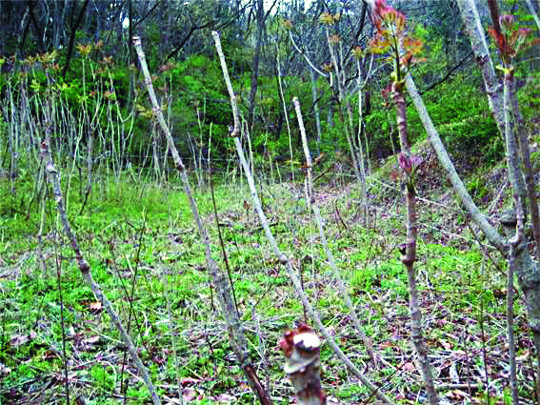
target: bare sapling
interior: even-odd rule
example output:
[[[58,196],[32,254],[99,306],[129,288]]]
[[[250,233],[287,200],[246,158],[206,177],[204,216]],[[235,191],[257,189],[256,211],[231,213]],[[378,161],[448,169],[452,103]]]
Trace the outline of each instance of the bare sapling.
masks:
[[[159,397],[148,372],[137,352],[137,348],[133,342],[129,333],[124,327],[112,304],[105,295],[100,287],[93,279],[90,266],[84,257],[78,244],[76,236],[73,231],[68,219],[61,188],[60,173],[54,163],[51,148],[54,118],[54,110],[55,106],[53,94],[50,90],[51,81],[47,73],[48,78],[47,83],[48,89],[47,93],[50,97],[46,98],[43,107],[43,118],[45,137],[41,142],[40,147],[40,152],[41,162],[45,167],[45,172],[48,180],[52,185],[53,196],[56,203],[58,214],[65,234],[68,239],[75,256],[76,263],[85,281],[110,317],[112,322],[120,334],[121,338],[132,358],[138,371],[152,398],[152,402],[156,405],[161,405],[161,399]],[[45,62],[46,71],[48,74],[48,64]],[[61,271],[58,267],[56,271]]]
[[[514,272],[517,276],[519,285],[524,294],[529,324],[531,330],[536,351],[538,364],[537,375],[540,376],[540,267],[538,262],[533,261],[527,247],[528,243],[526,238],[521,239],[518,230],[518,216],[517,209],[522,210],[522,226],[526,229],[526,219],[523,208],[532,206],[529,198],[529,204],[523,204],[523,190],[518,184],[512,186],[517,197],[511,220],[505,219],[508,215],[503,215],[501,221],[506,230],[507,238],[501,235],[489,222],[473,201],[457,172],[443,144],[411,76],[407,75],[405,82],[408,90],[432,145],[436,152],[440,163],[446,171],[456,193],[473,220],[485,235],[491,245],[496,248],[512,267],[510,261],[515,262]],[[492,31],[497,46],[502,53],[502,58],[514,58],[520,48],[536,43],[528,39],[530,31],[525,29],[515,29],[512,22],[508,21],[510,28],[506,35],[498,35]],[[522,182],[523,175],[520,164],[516,164],[519,154],[514,141],[505,137],[506,141],[510,181]],[[509,81],[511,70],[503,66],[501,70],[505,73],[510,99],[513,92],[512,87]],[[503,117],[502,124],[503,135],[510,134],[514,137],[510,121],[508,121],[508,133],[506,123]],[[507,98],[506,107],[503,102],[502,108],[510,107],[517,111],[517,105]],[[529,149],[526,139],[520,137],[520,142]],[[519,241],[514,250],[511,246]],[[539,386],[536,391],[540,393]],[[526,166],[526,158],[523,158]],[[507,57],[503,55],[508,52]],[[504,110],[500,111],[504,115]]]
[[[312,177],[313,165],[308,145],[306,133],[301,112],[300,104],[298,98],[294,97],[293,102],[296,111],[306,162],[305,166],[306,170],[306,200],[313,211],[314,217],[319,233],[320,238],[331,269],[336,280],[340,294],[343,298],[351,317],[354,327],[359,334],[362,340],[373,365],[376,367],[380,356],[375,352],[371,340],[366,334],[361,324],[347,289],[341,277],[335,261],[334,256],[328,244],[324,230],[322,217],[313,192],[313,181]]]
[[[286,270],[296,292],[311,318],[327,341],[340,359],[354,375],[384,403],[390,404],[393,402],[385,395],[358,369],[339,347],[327,329],[322,322],[318,313],[311,304],[303,290],[300,280],[289,258],[281,252],[269,226],[268,220],[261,206],[253,176],[250,171],[239,137],[240,123],[236,98],[229,75],[218,32],[213,31],[212,34],[220,60],[224,78],[229,94],[234,123],[231,133],[238,156],[245,173],[251,194],[253,205],[256,211],[267,238],[273,250],[275,255]]]
[[[321,147],[322,133],[320,115],[319,105],[318,104],[317,77],[314,71],[310,70],[310,79],[312,94],[312,101],[314,114],[315,118],[316,130],[317,138],[316,136],[317,152],[320,156],[321,152],[320,147]]]
[[[504,65],[496,67],[503,73],[504,119],[504,126],[510,179],[517,197],[519,197],[525,219],[530,209],[530,213],[536,250],[536,257],[540,259],[540,218],[533,167],[531,160],[528,137],[524,125],[522,116],[519,108],[515,86],[515,74],[514,59],[521,50],[540,44],[540,39],[532,40],[532,30],[525,28],[518,28],[515,23],[513,15],[502,15],[497,23],[488,31],[495,41]],[[498,13],[495,6],[494,15]]]
[[[277,76],[279,92],[280,100],[282,104],[287,129],[288,137],[289,152],[290,156],[290,162],[291,178],[293,183],[295,182],[294,157],[292,142],[292,137],[289,119],[287,108],[287,102],[286,104],[283,88],[282,80],[281,76],[282,76],[280,65],[279,51],[277,49],[276,54],[276,58]]]
[[[176,326],[173,321],[171,306],[171,302],[168,283],[168,269],[162,268],[161,272],[163,283],[163,293],[166,300],[167,316],[167,324],[171,340],[171,343],[173,350],[175,369],[175,374],[177,382],[178,388],[178,398],[180,405],[183,405],[183,391],[181,377],[181,367],[178,354],[178,331]]]
[[[14,125],[10,125],[8,129],[8,148],[10,152],[10,157],[9,170],[8,174],[11,185],[11,194],[15,195],[16,191],[16,187],[15,186],[17,174],[18,160],[18,156],[19,156],[17,148],[18,140],[18,127]],[[15,122],[16,109],[14,105],[13,96],[11,86],[7,86],[7,91],[9,96],[10,102],[10,109],[12,122]]]
[[[516,262],[518,254],[519,245],[524,241],[523,229],[525,196],[524,194],[522,173],[520,169],[519,155],[514,132],[513,120],[510,116],[511,112],[511,88],[513,85],[513,66],[505,66],[503,87],[504,101],[504,135],[506,143],[506,152],[508,171],[510,182],[513,187],[514,201],[514,205],[517,213],[514,228],[514,235],[510,235],[509,246],[508,270],[507,283],[507,326],[508,354],[510,366],[510,389],[512,397],[512,404],[517,405],[519,402],[519,397],[517,383],[515,351],[516,353],[514,330],[514,313],[513,308],[514,304],[513,295],[514,275],[516,268]]]
[[[97,283],[93,280],[90,266],[83,256],[78,244],[76,237],[70,226],[64,206],[60,184],[60,175],[53,162],[49,146],[50,138],[49,132],[41,145],[41,154],[46,166],[46,172],[52,184],[54,197],[57,205],[57,210],[65,233],[68,238],[75,255],[76,261],[80,271],[85,281],[90,287],[95,296],[102,304],[116,327],[134,362],[137,369],[151,396],[152,400],[155,405],[161,404],[161,400],[157,393],[153,383],[147,370],[139,356],[136,348],[131,338],[123,326],[119,317],[110,302]]]
[[[90,196],[92,189],[93,180],[92,176],[93,172],[93,160],[94,126],[96,117],[100,109],[100,102],[96,103],[95,112],[91,123],[90,120],[87,103],[86,101],[82,103],[83,117],[87,134],[87,183],[83,203],[79,212],[79,216],[83,213]],[[86,94],[86,63],[89,55],[92,49],[92,45],[79,45],[78,49],[83,57],[82,62],[82,76],[83,94]],[[91,69],[92,78],[95,82],[96,78],[93,69]],[[99,96],[97,100],[101,101],[101,96]]]
[[[503,92],[502,86],[499,83],[491,57],[477,6],[475,0],[458,0],[457,3],[460,10],[460,14],[471,43],[475,58],[481,71],[490,109],[501,134],[504,134]]]
[[[284,370],[292,384],[298,405],[322,405],[326,404],[326,396],[321,386],[320,375],[320,354],[321,340],[310,328],[305,325],[301,325],[297,330],[285,332],[284,336],[280,343],[281,348],[285,356],[286,360]]]
[[[373,9],[373,20],[377,33],[370,44],[370,48],[373,53],[380,53],[389,54],[393,61],[394,65],[392,76],[391,92],[396,110],[397,125],[401,149],[398,159],[400,168],[407,213],[406,220],[406,242],[401,245],[401,260],[407,272],[409,288],[409,305],[411,321],[411,335],[426,390],[429,403],[433,405],[440,403],[434,384],[431,366],[423,334],[422,317],[420,306],[415,267],[417,234],[416,193],[415,187],[416,179],[416,169],[414,160],[411,154],[407,131],[406,105],[404,96],[405,76],[411,65],[414,61],[413,57],[421,51],[423,45],[418,39],[414,38],[406,31],[405,16],[401,13],[385,4],[384,0],[377,0]]]
[[[510,182],[513,188],[515,217],[514,234],[509,237],[507,316],[507,331],[509,348],[510,368],[510,381],[513,405],[519,402],[516,371],[515,344],[513,330],[513,279],[514,269],[520,275],[519,269],[516,265],[521,255],[519,251],[527,248],[528,243],[524,234],[524,226],[527,216],[527,208],[531,207],[533,222],[533,234],[536,241],[536,247],[540,247],[538,215],[538,208],[536,200],[536,193],[528,147],[528,140],[521,127],[518,131],[521,152],[521,156],[518,151],[518,141],[515,134],[514,119],[520,115],[516,97],[514,93],[514,59],[520,50],[533,45],[536,41],[531,41],[529,29],[517,28],[513,16],[509,15],[502,15],[494,27],[489,29],[489,33],[494,39],[504,65],[496,67],[503,72],[504,118],[504,136],[506,143],[506,157]],[[535,330],[533,323],[533,334],[538,341],[540,329]],[[528,160],[525,164],[525,177],[522,168],[523,160]],[[493,14],[497,15],[496,3],[492,8]],[[536,265],[537,280],[540,281],[539,269]],[[538,378],[540,378],[540,361],[538,368]],[[529,205],[525,202],[529,196]],[[537,353],[539,361],[540,353]]]
[[[352,138],[353,130],[353,120],[352,111],[349,104],[345,99],[345,90],[344,88],[346,79],[341,61],[337,57],[335,48],[339,45],[341,40],[338,35],[330,35],[328,27],[333,25],[338,22],[340,18],[339,14],[333,15],[327,12],[323,12],[318,20],[325,25],[325,33],[328,47],[331,59],[331,63],[334,70],[336,78],[335,80],[336,92],[341,121],[344,123],[344,130],[350,151],[355,173],[357,178],[360,182],[362,199],[365,205],[366,197],[366,185],[364,163],[357,154],[355,146]],[[347,119],[344,118],[344,109],[347,114]],[[345,109],[343,106],[347,104]]]
[[[374,55],[372,54],[370,58],[369,66],[363,79],[363,69],[362,65],[365,65],[366,52],[359,47],[356,47],[353,51],[353,55],[356,60],[358,76],[357,80],[358,92],[358,119],[359,121],[357,135],[357,142],[359,147],[360,159],[366,162],[366,165],[362,168],[365,170],[367,165],[367,171],[364,176],[371,172],[370,154],[367,133],[364,120],[363,101],[365,89],[371,74],[374,60]],[[362,145],[362,134],[364,135],[365,157],[364,156],[364,149]]]
[[[218,267],[213,258],[211,252],[210,238],[201,218],[191,188],[183,162],[174,143],[173,138],[156,98],[141,41],[140,37],[133,37],[133,41],[144,76],[146,85],[155,116],[165,136],[177,170],[182,181],[185,194],[188,198],[191,210],[204,246],[207,266],[216,289],[221,310],[226,322],[230,342],[238,362],[252,389],[262,404],[271,404],[272,402],[259,380],[249,355],[247,342],[241,322],[237,313],[231,288],[227,278]]]

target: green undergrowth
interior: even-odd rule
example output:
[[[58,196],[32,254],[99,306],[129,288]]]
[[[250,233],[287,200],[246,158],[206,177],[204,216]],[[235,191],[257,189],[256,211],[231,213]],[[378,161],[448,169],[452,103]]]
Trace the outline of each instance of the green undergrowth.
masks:
[[[126,180],[95,185],[91,199],[80,214],[83,199],[75,182],[70,189],[68,217],[94,277],[116,309],[131,334],[161,396],[173,398],[177,395],[176,368],[170,329],[176,334],[180,376],[186,400],[196,404],[225,403],[253,403],[253,397],[232,353],[204,257],[204,251],[185,196],[179,183],[139,185]],[[87,404],[115,404],[125,395],[129,403],[147,403],[150,399],[113,324],[79,273],[71,248],[62,234],[53,199],[47,201],[42,245],[37,240],[40,218],[39,204],[32,202],[32,186],[19,179],[16,195],[9,195],[10,182],[0,184],[8,197],[1,201],[0,292],[1,313],[0,356],[0,398],[3,403],[59,403],[64,395],[61,319],[63,315],[71,397],[83,397]],[[367,372],[372,381],[386,386],[387,393],[405,403],[421,386],[418,373],[411,363],[407,276],[399,258],[398,244],[404,239],[403,209],[392,203],[392,193],[372,199],[383,208],[365,224],[359,212],[357,187],[346,190],[324,184],[316,193],[325,221],[325,231],[340,274],[346,283],[362,325],[387,363],[380,369]],[[440,232],[421,227],[416,266],[428,346],[437,359],[434,363],[442,382],[449,373],[445,359],[455,359],[460,377],[476,384],[482,351],[501,351],[504,345],[504,286],[503,263],[498,271],[464,231],[461,238],[447,238]],[[286,272],[270,249],[251,203],[248,190],[237,185],[217,184],[215,190],[217,212],[240,316],[243,322],[251,355],[261,379],[270,379],[269,391],[277,404],[287,404],[291,391],[282,374],[283,358],[277,347],[284,331],[306,321],[305,313]],[[367,364],[362,342],[353,326],[305,202],[301,183],[262,184],[264,209],[280,247],[289,256],[313,305],[319,310],[322,319],[344,351],[362,368]],[[327,344],[322,348],[323,384],[329,395],[349,403],[363,402],[370,393],[351,376]],[[208,189],[196,189],[195,196],[212,241],[212,253],[222,271],[226,271],[213,214],[212,196]],[[520,299],[516,303],[516,330],[522,342],[528,339]],[[431,218],[432,210],[425,208],[420,213],[420,221]],[[500,368],[497,357],[489,363],[490,371]],[[494,395],[505,388],[504,384],[495,382]],[[518,355],[526,356],[526,343],[518,347]],[[42,270],[39,247],[47,269]],[[167,304],[171,307],[172,323],[168,318]],[[468,357],[479,359],[471,366]],[[472,393],[481,397],[481,389]]]

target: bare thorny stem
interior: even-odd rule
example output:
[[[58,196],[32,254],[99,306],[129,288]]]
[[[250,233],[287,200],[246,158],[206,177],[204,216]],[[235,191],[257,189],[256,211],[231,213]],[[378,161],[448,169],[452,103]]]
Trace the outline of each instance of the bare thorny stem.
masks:
[[[133,305],[135,292],[138,268],[140,253],[142,246],[142,239],[144,234],[145,228],[145,224],[144,222],[140,232],[137,251],[136,254],[136,261],[135,268],[132,272],[131,288],[131,292],[127,295],[130,304],[129,306],[127,326],[127,332],[129,335],[131,328],[131,324],[134,313]],[[127,392],[129,381],[124,380],[124,376],[126,361],[127,352],[124,349],[124,354],[122,362],[121,374],[120,375],[121,389],[121,393],[124,394],[124,405],[127,400],[127,396],[125,395]],[[145,219],[144,213],[143,218]]]
[[[69,377],[68,379],[68,367],[66,345],[65,323],[64,314],[64,305],[62,287],[62,276],[61,262],[58,256],[56,248],[55,249],[55,258],[57,274],[58,294],[59,292],[61,322],[62,342],[62,352],[64,365],[65,387],[66,400],[66,404],[70,405]]]
[[[422,316],[419,302],[418,291],[416,285],[416,272],[414,266],[416,259],[416,243],[417,235],[416,212],[416,197],[415,193],[414,182],[410,175],[403,170],[405,185],[404,190],[407,212],[406,224],[407,232],[407,237],[402,262],[407,270],[409,289],[409,304],[411,320],[411,335],[420,365],[420,369],[426,388],[429,404],[439,404],[438,396],[434,385],[430,362],[428,357],[427,348],[425,344],[422,329]],[[396,109],[397,123],[401,148],[401,152],[410,163],[410,148],[407,135],[406,108],[405,100],[403,94],[403,82],[395,81],[392,86],[392,91]]]
[[[168,272],[164,269],[162,272],[163,285],[164,289],[164,294],[166,301],[167,310],[168,326],[169,331],[171,338],[171,344],[173,348],[174,359],[176,371],[176,376],[178,387],[178,397],[180,405],[183,405],[183,394],[182,383],[180,373],[180,364],[178,355],[177,351],[178,343],[178,336],[177,329],[174,324],[173,321],[171,306],[168,283]]]
[[[41,155],[46,164],[46,171],[49,178],[52,183],[53,191],[64,232],[68,238],[75,255],[77,264],[85,281],[90,287],[92,291],[108,313],[120,334],[122,339],[135,363],[135,365],[150,393],[154,404],[157,405],[162,403],[152,382],[147,370],[138,355],[137,350],[131,338],[124,328],[118,316],[111,303],[103,293],[100,287],[92,278],[90,265],[84,258],[78,245],[76,237],[71,228],[64,207],[61,191],[60,180],[60,176],[54,164],[49,146],[49,141],[50,137],[47,133],[47,139],[41,143]],[[47,132],[51,131],[48,128]]]
[[[247,343],[242,326],[235,307],[233,297],[229,283],[212,258],[210,240],[207,230],[202,221],[191,188],[183,162],[175,146],[172,135],[157,101],[140,38],[133,37],[134,44],[145,79],[146,85],[155,116],[167,140],[168,147],[172,155],[177,170],[182,181],[185,194],[188,198],[191,210],[204,246],[207,266],[218,294],[218,299],[227,325],[229,340],[238,361],[255,394],[263,404],[272,404],[271,400],[259,381],[249,356]],[[240,123],[238,116],[238,110],[236,110],[234,128],[238,131]]]
[[[491,244],[509,261],[510,255],[510,248],[507,242],[487,220],[472,200],[463,182],[459,176],[443,144],[411,76],[406,75],[406,86],[426,130],[431,144],[437,153],[439,161],[446,171],[456,193],[473,220],[484,233]],[[517,256],[515,272],[516,272],[519,285],[524,294],[530,325],[537,354],[537,375],[540,376],[540,293],[538,287],[540,283],[540,271],[537,263],[533,261],[525,247],[522,245],[513,251]],[[512,227],[510,237],[515,236],[515,223]],[[540,392],[540,378],[537,377],[537,391]],[[517,156],[517,151],[508,152],[512,158]]]
[[[510,240],[510,247],[508,263],[507,294],[507,334],[509,351],[508,351],[510,367],[510,385],[512,397],[512,403],[515,405],[519,403],[516,369],[514,322],[513,298],[514,296],[513,281],[517,263],[518,255],[518,249],[521,249],[520,244],[524,241],[523,229],[525,202],[524,189],[518,185],[522,182],[521,173],[519,170],[519,158],[517,155],[517,146],[513,131],[513,122],[510,116],[512,100],[511,95],[511,89],[513,85],[513,69],[509,69],[504,78],[504,86],[503,91],[504,99],[504,125],[509,178],[513,187],[515,207],[517,214],[516,229],[515,234]]]
[[[220,227],[214,190],[213,181],[212,175],[209,169],[209,182],[211,194],[215,221],[223,257],[224,262],[227,272],[228,279],[232,288],[232,296],[237,314],[240,316],[238,309],[238,305],[233,282],[231,271],[225,246]]]
[[[323,223],[320,211],[313,194],[312,165],[312,161],[308,145],[306,133],[302,117],[300,105],[298,98],[294,96],[293,103],[296,111],[304,152],[306,159],[306,170],[307,174],[306,179],[307,184],[306,186],[307,194],[306,198],[313,212],[323,247],[329,263],[337,283],[340,293],[343,298],[348,309],[355,328],[360,335],[369,356],[374,366],[377,366],[379,356],[375,351],[371,341],[366,334],[360,323],[358,316],[346,287],[338,271],[332,251],[330,249],[324,232]]]
[[[237,124],[239,121],[236,98],[228,72],[224,54],[221,45],[219,34],[214,30],[212,34],[220,60],[224,78],[228,89],[232,108],[235,125],[231,134],[233,138],[239,159],[244,169],[250,190],[253,204],[256,210],[265,233],[268,240],[273,249],[274,253],[286,270],[295,290],[312,319],[319,329],[336,354],[356,377],[368,388],[376,393],[377,398],[388,404],[394,403],[380,391],[352,362],[339,347],[330,333],[323,324],[319,315],[309,301],[303,290],[299,279],[294,269],[290,259],[284,254],[280,250],[269,226],[266,216],[261,207],[254,180],[245,157],[242,146],[238,137],[238,129]]]

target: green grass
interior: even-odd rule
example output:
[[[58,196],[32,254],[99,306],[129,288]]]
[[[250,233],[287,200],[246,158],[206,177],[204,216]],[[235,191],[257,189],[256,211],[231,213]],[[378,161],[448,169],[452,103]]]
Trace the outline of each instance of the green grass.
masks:
[[[112,182],[97,187],[84,213],[78,214],[82,203],[76,183],[72,185],[68,216],[96,281],[101,285],[135,341],[161,396],[176,397],[176,374],[167,313],[167,298],[171,305],[185,395],[194,403],[253,403],[253,397],[231,351],[217,299],[207,271],[203,250],[185,196],[179,184],[139,186],[128,181]],[[22,179],[16,197],[9,194],[7,182],[0,184],[6,197],[0,204],[0,232],[5,241],[0,246],[0,374],[0,401],[8,403],[61,401],[64,389],[63,376],[61,309],[56,270],[60,270],[71,398],[80,395],[90,404],[118,404],[123,379],[129,403],[146,403],[150,399],[128,355],[124,362],[124,346],[111,321],[79,274],[71,250],[61,232],[53,200],[48,200],[42,249],[47,267],[47,277],[42,277],[36,236],[40,217],[39,204],[27,205],[34,190],[28,179]],[[404,359],[411,355],[408,321],[408,280],[395,245],[403,236],[402,217],[378,218],[376,228],[365,227],[356,219],[356,207],[343,198],[340,189],[323,189],[325,196],[334,195],[348,230],[335,219],[332,203],[322,205],[325,229],[340,272],[350,290],[353,302],[368,335],[388,362],[380,371],[368,370],[370,380],[384,384],[389,395],[414,392],[419,376],[415,369],[403,371]],[[250,201],[247,190],[224,184],[215,186],[217,207],[241,318],[245,325],[250,353],[262,379],[269,377],[276,403],[288,403],[291,391],[282,374],[283,359],[276,345],[285,330],[304,320],[304,310],[285,273],[269,247],[252,208],[245,209],[244,200]],[[504,340],[504,300],[499,297],[505,282],[472,242],[427,243],[420,239],[416,264],[428,345],[437,358],[449,358],[449,349],[479,359],[481,350],[500,351]],[[317,231],[306,210],[300,184],[289,189],[279,185],[265,185],[265,209],[280,247],[291,257],[297,271],[302,272],[305,291],[342,348],[359,364],[365,364],[365,353],[329,267]],[[328,394],[349,404],[364,401],[369,393],[351,377],[328,345],[322,346],[323,384]],[[212,240],[212,254],[224,272],[225,268],[217,235],[210,192],[197,189],[196,199]],[[517,323],[521,341],[527,340],[521,301],[516,301]],[[465,362],[461,356],[460,377],[467,380]],[[485,346],[482,342],[480,319],[484,319]],[[443,379],[448,368],[436,363]],[[168,297],[164,294],[164,278],[168,278]],[[19,194],[26,193],[21,204]],[[430,218],[427,211],[421,219]]]

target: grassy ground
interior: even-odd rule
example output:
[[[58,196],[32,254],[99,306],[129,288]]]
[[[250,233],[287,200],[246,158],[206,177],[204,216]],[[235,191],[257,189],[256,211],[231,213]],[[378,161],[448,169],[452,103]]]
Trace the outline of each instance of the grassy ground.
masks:
[[[80,216],[81,200],[77,183],[71,188],[69,218],[93,273],[129,329],[165,403],[179,403],[171,332],[178,334],[178,360],[184,399],[194,404],[237,403],[254,404],[254,400],[231,351],[206,268],[202,247],[180,185],[135,184],[127,178],[118,183],[110,182],[94,189],[91,202]],[[68,244],[62,234],[53,201],[48,201],[42,248],[47,270],[41,268],[37,235],[40,222],[39,203],[30,199],[34,188],[31,179],[20,178],[12,195],[7,178],[0,184],[4,197],[0,204],[0,402],[8,404],[45,404],[65,402],[64,363],[62,353],[62,320],[63,315],[70,397],[86,404],[148,403],[150,399],[111,321],[81,277]],[[354,329],[327,263],[315,226],[304,202],[302,184],[261,184],[264,208],[280,246],[292,259],[307,292],[340,346],[368,376],[399,403],[424,402],[420,376],[413,358],[408,323],[407,277],[396,246],[404,240],[403,211],[400,192],[388,178],[371,181],[369,219],[359,216],[359,192],[355,186],[332,181],[317,186],[317,199],[325,219],[326,235],[363,324],[383,360],[378,370],[368,365],[360,337]],[[489,394],[491,403],[509,402],[505,309],[505,265],[494,250],[487,249],[493,263],[470,232],[466,220],[447,193],[439,193],[435,200],[421,200],[418,257],[417,265],[426,336],[441,395],[452,403],[486,403]],[[215,186],[217,207],[239,310],[244,323],[255,368],[277,404],[289,404],[292,391],[282,372],[283,360],[277,345],[284,331],[305,320],[304,310],[285,274],[269,248],[246,191],[240,184]],[[323,383],[332,403],[358,404],[367,402],[370,394],[347,370],[326,344],[322,349]],[[523,403],[532,403],[532,349],[520,293],[516,301],[516,324],[519,385]],[[224,269],[209,190],[197,191],[197,200],[212,237],[214,256]],[[168,322],[167,303],[172,307],[172,322]]]

